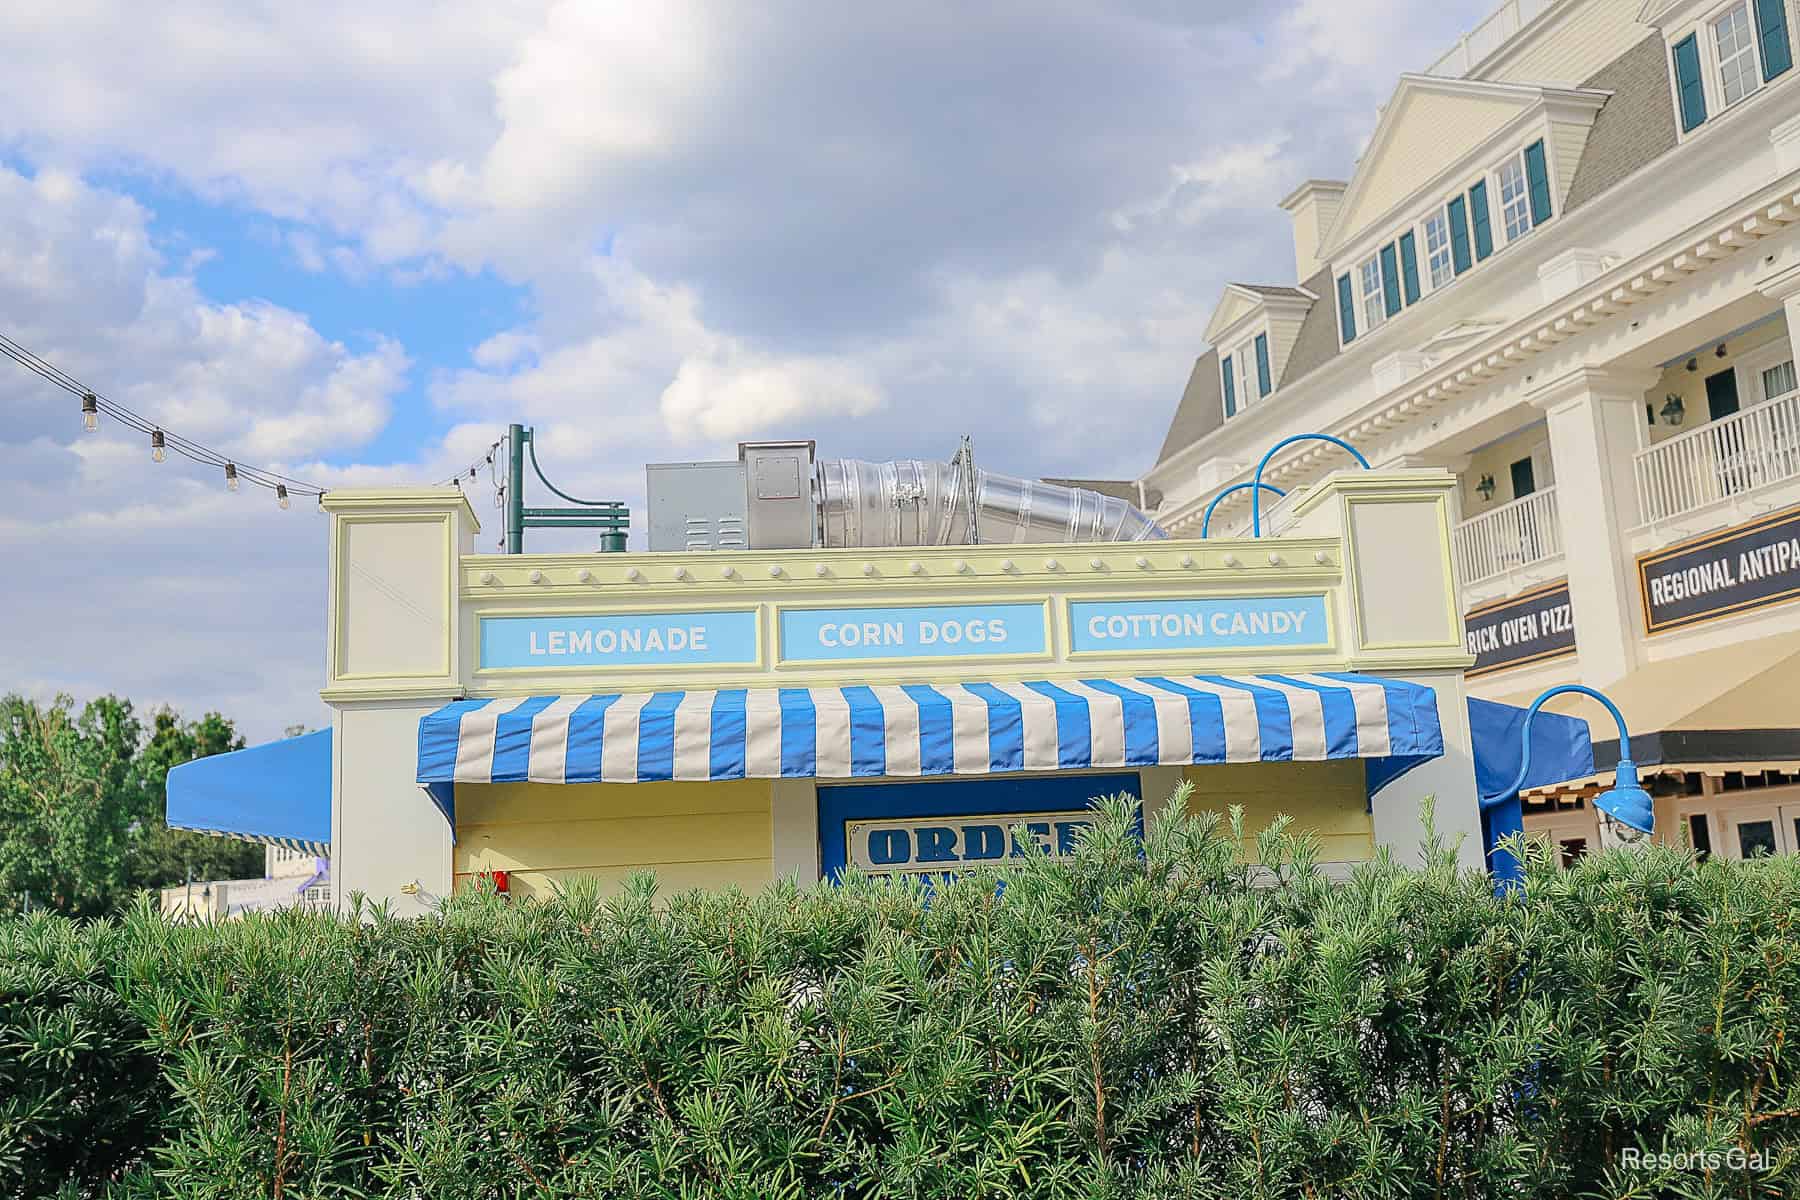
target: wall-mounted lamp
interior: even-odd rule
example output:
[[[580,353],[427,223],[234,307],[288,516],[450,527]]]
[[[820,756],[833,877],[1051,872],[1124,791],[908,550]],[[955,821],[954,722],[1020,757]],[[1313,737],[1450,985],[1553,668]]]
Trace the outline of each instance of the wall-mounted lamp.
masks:
[[[1681,395],[1671,393],[1666,396],[1665,402],[1660,411],[1660,417],[1664,424],[1673,427],[1681,425],[1685,417],[1685,405]]]
[[[1691,373],[1698,371],[1698,366],[1697,357],[1691,357],[1685,364],[1685,369]]]
[[[1654,831],[1654,814],[1651,796],[1638,782],[1636,765],[1631,758],[1630,736],[1623,717],[1614,703],[1599,691],[1579,685],[1562,685],[1543,692],[1531,705],[1522,724],[1522,754],[1520,771],[1512,786],[1481,798],[1483,809],[1496,807],[1518,793],[1528,776],[1531,752],[1530,729],[1537,712],[1549,700],[1562,694],[1579,693],[1599,701],[1614,719],[1619,735],[1620,757],[1615,774],[1614,787],[1601,793],[1592,803],[1605,819],[1614,823],[1620,840],[1628,843],[1641,841]]]
[[[1493,474],[1483,474],[1476,487],[1484,502],[1491,501],[1497,486]]]
[[[1727,346],[1722,342],[1717,345],[1715,352],[1715,356],[1722,359],[1727,357]]]

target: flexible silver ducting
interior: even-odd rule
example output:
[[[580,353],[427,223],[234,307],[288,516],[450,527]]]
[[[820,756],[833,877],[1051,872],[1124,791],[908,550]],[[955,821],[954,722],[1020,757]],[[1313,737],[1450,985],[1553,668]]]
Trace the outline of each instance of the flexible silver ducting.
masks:
[[[821,460],[816,475],[822,544],[828,547],[876,547],[1023,543],[1117,542],[1162,539],[1168,535],[1150,518],[1125,501],[1086,489],[1016,478],[969,467],[966,457],[953,462]]]

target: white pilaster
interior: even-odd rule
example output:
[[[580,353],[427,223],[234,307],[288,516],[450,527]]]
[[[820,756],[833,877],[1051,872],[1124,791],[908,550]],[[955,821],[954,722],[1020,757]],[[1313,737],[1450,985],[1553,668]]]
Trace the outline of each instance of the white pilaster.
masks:
[[[1546,412],[1582,679],[1591,686],[1604,686],[1625,676],[1638,662],[1639,635],[1635,583],[1619,532],[1639,524],[1633,463],[1644,422],[1644,395],[1656,381],[1657,372],[1581,367],[1539,386],[1527,397],[1533,405]]]
[[[1783,304],[1791,352],[1796,362],[1800,362],[1800,265],[1791,266],[1758,281],[1757,287],[1764,295]]]

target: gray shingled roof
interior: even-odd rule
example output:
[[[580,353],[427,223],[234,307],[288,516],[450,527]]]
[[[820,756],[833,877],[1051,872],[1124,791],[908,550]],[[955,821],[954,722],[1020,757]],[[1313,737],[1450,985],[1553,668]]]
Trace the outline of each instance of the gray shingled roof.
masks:
[[[1222,397],[1218,351],[1210,350],[1196,361],[1157,459],[1159,464],[1218,427],[1223,422]]]
[[[1335,304],[1328,301],[1332,286],[1330,270],[1328,266],[1304,282],[1305,289],[1321,298],[1310,307],[1299,329],[1277,388],[1286,387],[1329,361],[1339,353]]]
[[[1266,297],[1285,297],[1299,299],[1309,299],[1313,298],[1299,288],[1290,286],[1238,283],[1233,285]]]
[[[1675,110],[1668,77],[1663,34],[1654,32],[1580,86],[1614,92],[1596,116],[1564,206],[1569,212],[1609,189],[1677,145]]]

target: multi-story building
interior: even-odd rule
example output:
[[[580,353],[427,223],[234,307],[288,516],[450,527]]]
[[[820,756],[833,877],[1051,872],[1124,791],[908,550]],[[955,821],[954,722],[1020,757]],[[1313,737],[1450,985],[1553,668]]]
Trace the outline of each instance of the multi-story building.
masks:
[[[1175,535],[1198,535],[1209,501],[1225,486],[1248,480],[1264,452],[1290,434],[1321,431],[1347,439],[1377,466],[1448,466],[1461,480],[1453,546],[1462,592],[1473,694],[1523,704],[1554,683],[1583,682],[1617,698],[1631,723],[1633,753],[1658,797],[1658,833],[1725,856],[1800,850],[1800,344],[1800,71],[1794,68],[1795,0],[1509,0],[1425,72],[1401,76],[1348,180],[1305,180],[1284,201],[1295,244],[1294,284],[1227,286],[1158,458],[1141,485]],[[1576,856],[1596,840],[1588,780],[1527,798],[1526,823]],[[1292,493],[1348,461],[1331,445],[1306,441],[1277,454],[1262,479]],[[1214,533],[1250,524],[1248,488],[1219,503]],[[1610,721],[1593,712],[1597,762],[1617,761]],[[1279,528],[1285,501],[1267,496],[1262,520]]]

